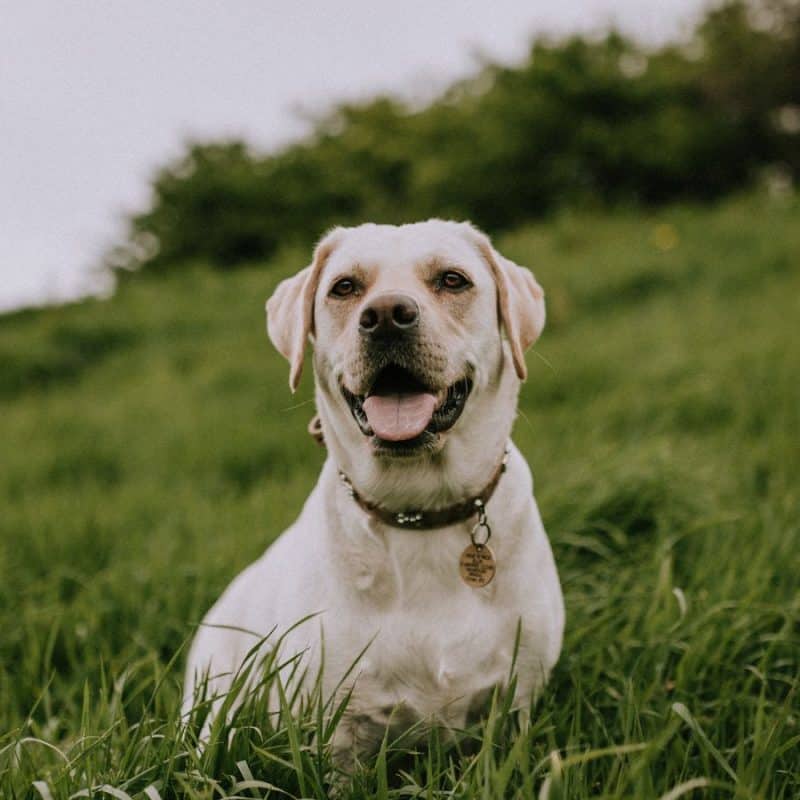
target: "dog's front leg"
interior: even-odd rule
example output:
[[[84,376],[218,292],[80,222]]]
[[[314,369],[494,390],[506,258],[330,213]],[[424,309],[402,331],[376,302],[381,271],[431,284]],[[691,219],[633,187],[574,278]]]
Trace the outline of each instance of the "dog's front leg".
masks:
[[[517,714],[517,721],[521,732],[526,732],[530,726],[534,708],[549,677],[549,671],[537,660],[526,669],[518,674],[512,702],[512,708]]]
[[[380,748],[381,743],[386,731],[386,722],[376,718],[366,713],[355,710],[347,709],[344,713],[333,735],[331,745],[331,752],[333,763],[337,770],[350,774],[359,762],[375,754]]]

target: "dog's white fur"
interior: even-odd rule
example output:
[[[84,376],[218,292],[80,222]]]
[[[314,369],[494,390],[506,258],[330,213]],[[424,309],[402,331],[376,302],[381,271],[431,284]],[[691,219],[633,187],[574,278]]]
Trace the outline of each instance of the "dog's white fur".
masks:
[[[287,630],[282,653],[302,653],[309,675],[316,675],[324,649],[323,691],[330,693],[364,650],[344,687],[353,694],[333,741],[339,760],[374,748],[389,724],[426,720],[453,727],[463,726],[494,687],[508,681],[518,628],[516,706],[526,711],[560,655],[564,619],[563,600],[552,554],[533,495],[530,471],[519,451],[512,446],[508,467],[487,507],[498,574],[486,588],[470,588],[459,578],[459,555],[470,540],[466,523],[435,530],[407,531],[383,525],[356,505],[337,476],[342,469],[362,495],[391,509],[441,508],[479,493],[494,472],[511,431],[520,382],[526,376],[523,352],[538,336],[544,324],[544,295],[530,272],[499,256],[485,236],[468,224],[432,220],[404,226],[370,225],[334,230],[319,243],[310,267],[280,284],[267,306],[270,338],[289,361],[292,390],[298,383],[308,336],[313,340],[317,406],[329,454],[321,475],[296,522],[258,560],[239,575],[209,612],[194,641],[187,665],[185,707],[189,709],[199,677],[208,673],[212,692],[222,695],[256,638],[275,630],[265,646]],[[371,298],[389,289],[412,295],[421,307],[422,354],[427,372],[446,386],[469,371],[474,386],[462,414],[451,430],[439,435],[437,447],[412,458],[376,456],[371,439],[360,432],[338,387],[341,382],[356,392],[366,370],[357,329],[358,310]],[[445,297],[433,288],[432,274],[445,267],[459,269],[474,284],[464,298]],[[333,282],[357,272],[364,290],[345,303],[328,295]],[[318,615],[293,629],[300,618]]]

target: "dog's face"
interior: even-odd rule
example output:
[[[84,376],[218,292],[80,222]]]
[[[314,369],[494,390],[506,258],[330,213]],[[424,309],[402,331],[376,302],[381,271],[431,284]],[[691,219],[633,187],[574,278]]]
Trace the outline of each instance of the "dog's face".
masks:
[[[510,386],[513,405],[519,380],[525,377],[524,351],[538,336],[544,324],[543,293],[530,272],[507,261],[493,249],[488,239],[470,225],[433,220],[404,226],[368,225],[332,231],[318,246],[312,264],[296,276],[282,283],[268,303],[269,333],[277,347],[290,361],[292,389],[298,383],[307,337],[313,337],[318,406],[326,438],[344,446],[352,462],[354,455],[375,460],[429,458],[443,449],[452,438],[465,435],[492,416],[490,406],[502,386]],[[502,409],[510,427],[514,407]]]
[[[407,456],[441,448],[467,404],[479,364],[497,363],[500,357],[500,341],[496,320],[496,297],[493,280],[476,249],[460,233],[429,224],[414,229],[362,227],[346,234],[330,255],[320,277],[314,308],[315,338],[315,370],[321,387],[336,395],[371,446],[373,455],[384,457]]]

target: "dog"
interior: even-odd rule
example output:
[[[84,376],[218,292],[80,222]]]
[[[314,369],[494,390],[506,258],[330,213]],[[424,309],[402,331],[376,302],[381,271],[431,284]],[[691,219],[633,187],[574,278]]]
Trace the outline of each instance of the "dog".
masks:
[[[188,658],[184,707],[190,709],[201,681],[214,696],[216,712],[248,652],[265,636],[265,653],[278,636],[282,653],[302,658],[304,675],[319,675],[324,693],[347,692],[351,696],[332,738],[333,756],[340,766],[372,753],[389,730],[434,724],[458,730],[480,714],[495,687],[505,687],[515,671],[513,706],[525,717],[560,655],[565,612],[555,563],[533,494],[530,468],[509,439],[521,383],[526,377],[525,350],[537,340],[546,321],[543,291],[530,272],[500,255],[484,234],[470,224],[435,220],[397,226],[369,224],[332,230],[317,244],[311,264],[279,285],[267,303],[268,335],[289,363],[290,390],[298,388],[308,341],[312,341],[316,407],[328,455],[318,481],[295,523],[231,583],[199,627]]]

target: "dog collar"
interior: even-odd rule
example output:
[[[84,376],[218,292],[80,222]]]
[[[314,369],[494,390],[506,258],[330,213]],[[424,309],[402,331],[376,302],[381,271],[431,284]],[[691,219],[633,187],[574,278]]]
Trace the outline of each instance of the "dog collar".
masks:
[[[466,521],[477,515],[478,519],[472,533],[473,539],[480,528],[484,528],[486,536],[483,545],[487,542],[491,533],[486,517],[485,506],[493,495],[502,475],[506,471],[510,450],[506,444],[503,455],[488,483],[479,494],[455,504],[440,509],[422,510],[409,510],[393,511],[379,504],[371,502],[359,494],[345,473],[339,469],[339,477],[349,495],[360,508],[383,523],[393,527],[410,530],[427,530],[440,528]]]

